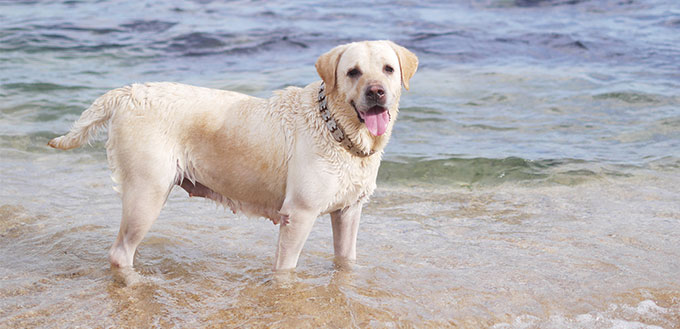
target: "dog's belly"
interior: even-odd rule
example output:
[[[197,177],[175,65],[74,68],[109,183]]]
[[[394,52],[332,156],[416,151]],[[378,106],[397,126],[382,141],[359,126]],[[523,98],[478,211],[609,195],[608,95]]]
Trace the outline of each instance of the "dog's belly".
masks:
[[[185,178],[177,184],[184,189],[192,197],[196,196],[197,197],[202,197],[214,200],[219,202],[222,196],[204,185],[198,181],[192,182],[189,179]]]
[[[266,114],[251,110],[250,112],[234,111],[211,113],[201,113],[190,118],[179,143],[185,149],[186,165],[182,176],[191,178],[177,183],[191,195],[208,198],[230,207],[234,212],[241,211],[249,215],[268,217],[274,220],[284,200],[287,174],[287,158],[288,148],[285,143],[286,139],[280,123],[272,124],[268,119]]]
[[[181,187],[192,197],[201,197],[210,199],[231,209],[233,213],[241,212],[251,216],[257,216],[269,218],[276,224],[279,220],[279,210],[283,201],[282,198],[270,198],[266,197],[265,193],[261,194],[254,200],[245,200],[242,198],[229,197],[217,192],[198,181],[193,182],[186,178],[176,184]]]
[[[262,216],[270,218],[277,213],[283,203],[285,195],[285,171],[281,168],[274,168],[270,171],[253,170],[253,167],[238,166],[225,166],[220,170],[211,170],[211,175],[200,171],[196,176],[196,183],[189,191],[185,188],[190,194],[211,199],[228,206],[235,212],[241,211],[249,215]]]

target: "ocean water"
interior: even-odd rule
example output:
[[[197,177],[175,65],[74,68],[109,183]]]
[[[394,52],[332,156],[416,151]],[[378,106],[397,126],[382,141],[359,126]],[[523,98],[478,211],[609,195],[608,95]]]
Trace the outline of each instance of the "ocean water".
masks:
[[[284,327],[623,328],[680,328],[680,4],[673,0],[514,0],[332,2],[328,1],[68,1],[0,1],[0,327]],[[401,112],[379,174],[378,189],[365,209],[359,234],[357,264],[350,270],[334,266],[329,218],[319,217],[292,277],[280,283],[270,272],[278,230],[267,220],[242,217],[176,190],[140,247],[135,264],[141,282],[126,287],[108,267],[107,253],[117,234],[121,202],[111,186],[102,137],[91,146],[65,152],[47,148],[48,139],[64,133],[91,101],[108,90],[135,82],[172,81],[238,91],[264,98],[287,85],[303,86],[318,79],[313,64],[319,55],[339,44],[367,39],[390,39],[414,51],[421,64],[401,102]]]

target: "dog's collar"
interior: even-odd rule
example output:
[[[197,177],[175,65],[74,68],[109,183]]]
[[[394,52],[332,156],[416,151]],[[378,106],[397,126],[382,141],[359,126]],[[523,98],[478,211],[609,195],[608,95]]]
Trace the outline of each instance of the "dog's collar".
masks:
[[[350,140],[349,136],[345,134],[344,130],[333,117],[327,105],[327,101],[325,91],[325,85],[322,81],[319,92],[318,98],[321,116],[325,122],[326,126],[335,140],[339,143],[352,154],[361,157],[367,157],[372,155],[376,152],[372,150],[368,152],[361,149]]]

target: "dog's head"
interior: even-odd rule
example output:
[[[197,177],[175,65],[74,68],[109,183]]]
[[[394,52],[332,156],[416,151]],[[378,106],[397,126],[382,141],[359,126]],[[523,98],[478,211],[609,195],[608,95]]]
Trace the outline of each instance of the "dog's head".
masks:
[[[352,107],[356,112],[358,120],[364,123],[369,132],[374,136],[381,136],[387,129],[391,119],[396,113],[402,85],[408,90],[409,81],[417,69],[418,59],[412,52],[390,41],[368,41],[346,44],[335,48],[319,57],[316,63],[316,69],[326,86],[327,93],[341,96],[343,102]]]

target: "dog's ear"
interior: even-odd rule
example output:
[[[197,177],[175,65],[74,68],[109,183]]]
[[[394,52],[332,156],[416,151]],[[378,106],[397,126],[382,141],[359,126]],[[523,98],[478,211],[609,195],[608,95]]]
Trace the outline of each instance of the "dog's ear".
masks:
[[[319,75],[324,82],[326,87],[327,92],[331,92],[335,88],[337,80],[336,74],[339,61],[342,55],[346,49],[348,45],[342,45],[334,48],[328,52],[320,56],[317,60],[315,66]]]
[[[415,73],[417,69],[418,65],[418,59],[416,55],[407,49],[392,42],[388,41],[389,45],[393,48],[396,53],[398,57],[400,67],[402,84],[407,91],[409,88],[409,81]]]

